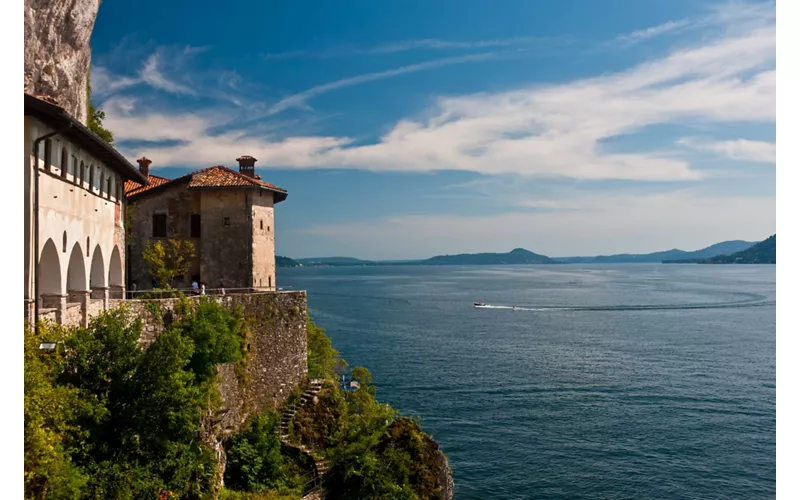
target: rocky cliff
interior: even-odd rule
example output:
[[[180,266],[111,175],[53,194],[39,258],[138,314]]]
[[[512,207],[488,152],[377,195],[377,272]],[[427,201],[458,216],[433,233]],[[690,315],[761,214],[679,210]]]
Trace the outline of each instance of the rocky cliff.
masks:
[[[24,67],[25,87],[27,91],[36,94],[47,94],[53,96],[62,107],[83,123],[87,123],[87,84],[91,60],[91,51],[89,43],[99,6],[100,0],[25,0],[24,48],[25,60]]]

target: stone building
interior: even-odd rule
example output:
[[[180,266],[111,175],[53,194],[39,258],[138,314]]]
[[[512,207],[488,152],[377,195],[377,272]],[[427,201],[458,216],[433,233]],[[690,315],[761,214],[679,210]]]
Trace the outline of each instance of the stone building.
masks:
[[[126,203],[122,184],[128,180],[146,183],[147,179],[115,150],[49,97],[25,94],[24,140],[25,158],[24,193],[24,215],[25,317],[29,321],[45,310],[61,324],[86,324],[89,315],[108,307],[109,298],[123,298],[125,288],[125,234],[123,226]]]
[[[129,260],[128,285],[135,284],[138,290],[152,289],[156,286],[141,255],[148,244],[160,240],[178,239],[191,241],[196,249],[187,276],[175,279],[171,286],[178,288],[190,288],[192,280],[203,281],[209,289],[218,288],[222,283],[228,289],[246,289],[275,290],[275,274],[274,205],[286,199],[287,191],[264,181],[255,172],[255,158],[246,155],[236,159],[240,166],[238,172],[223,166],[215,166],[199,170],[171,180],[148,173],[152,161],[144,157],[138,160],[140,173],[150,181],[146,187],[131,181],[126,183],[125,192],[131,208],[131,232],[128,253],[133,257]]]

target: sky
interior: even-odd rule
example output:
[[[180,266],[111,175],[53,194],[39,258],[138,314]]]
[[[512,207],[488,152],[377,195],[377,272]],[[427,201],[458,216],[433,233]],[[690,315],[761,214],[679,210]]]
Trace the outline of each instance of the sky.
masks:
[[[723,240],[761,241],[775,232],[775,2],[714,1],[564,0],[559,2],[448,0],[434,2],[413,0],[285,2],[230,0],[223,2],[102,2],[92,37],[92,99],[106,113],[105,126],[115,134],[115,146],[133,163],[143,155],[152,160],[151,173],[171,178],[216,164],[238,169],[235,158],[244,154],[257,157],[256,173],[290,193],[276,208],[276,253],[292,257],[351,256],[368,259],[410,259],[465,252],[504,252],[519,247],[550,256],[644,253],[674,248],[695,250]]]

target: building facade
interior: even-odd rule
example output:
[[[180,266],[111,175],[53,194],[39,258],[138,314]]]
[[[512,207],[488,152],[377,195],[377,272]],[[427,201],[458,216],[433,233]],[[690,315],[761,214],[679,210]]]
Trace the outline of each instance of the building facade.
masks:
[[[175,179],[169,179],[150,174],[149,169],[152,162],[144,157],[138,160],[140,173],[150,181],[146,187],[131,181],[125,184],[125,193],[131,206],[128,287],[143,290],[162,286],[153,279],[141,254],[149,244],[174,239],[191,241],[194,246],[194,256],[186,275],[175,279],[170,285],[176,288],[190,288],[192,281],[204,282],[209,289],[216,289],[223,285],[226,289],[275,290],[275,229],[274,206],[287,198],[287,191],[264,181],[255,172],[255,158],[246,155],[236,159],[240,169],[236,171],[223,166],[216,166],[196,171]]]
[[[147,184],[147,179],[115,150],[46,96],[34,96],[26,93],[24,130],[25,170],[24,182],[25,316],[28,321],[46,312],[59,323],[71,325],[86,324],[91,313],[107,308],[109,299],[123,298],[125,290],[125,231],[123,226],[126,202],[123,189],[124,182],[130,179]]]

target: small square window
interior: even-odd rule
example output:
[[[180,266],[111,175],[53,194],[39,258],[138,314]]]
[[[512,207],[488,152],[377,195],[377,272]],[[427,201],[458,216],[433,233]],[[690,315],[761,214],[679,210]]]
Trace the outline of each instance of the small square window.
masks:
[[[190,217],[190,237],[195,238],[200,238],[201,234],[201,220],[199,214],[192,214]]]
[[[228,226],[230,226],[230,217],[224,217],[223,221],[223,225],[227,227]]]
[[[167,235],[167,225],[166,214],[153,214],[153,230],[152,234],[154,238],[165,238]]]

